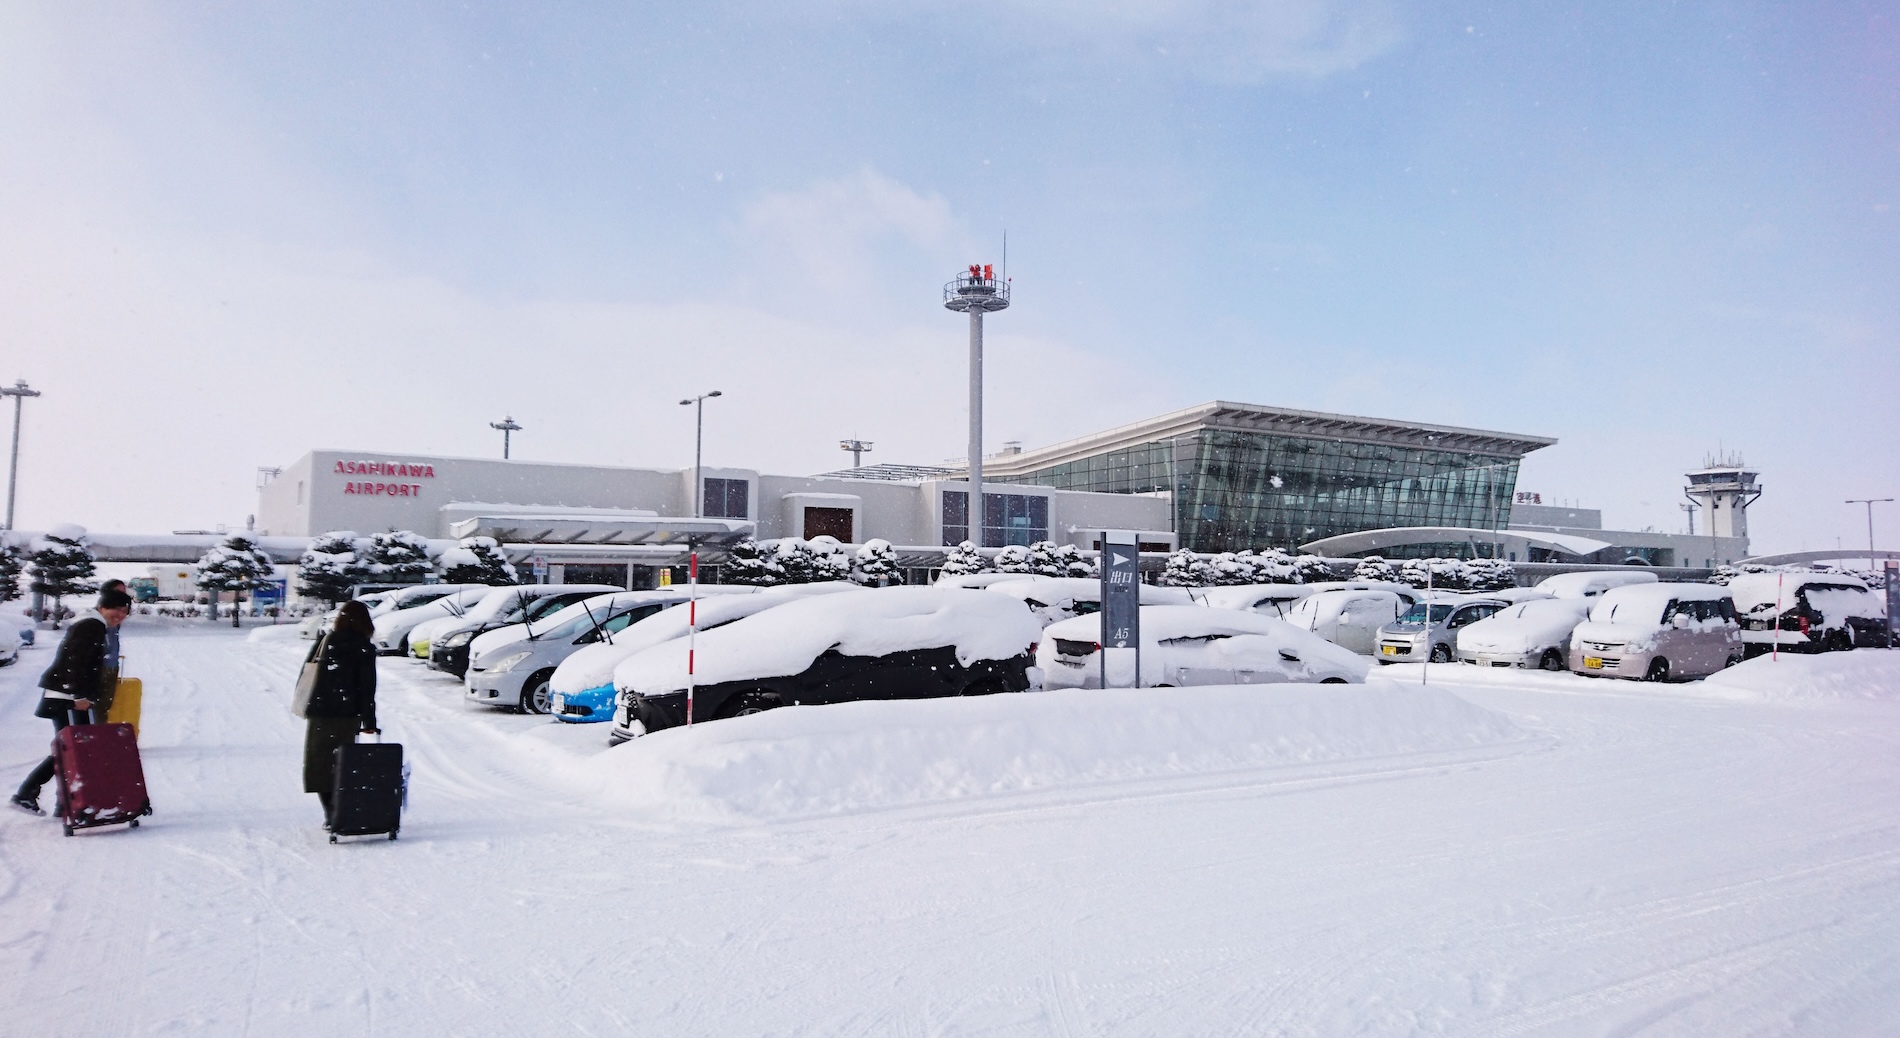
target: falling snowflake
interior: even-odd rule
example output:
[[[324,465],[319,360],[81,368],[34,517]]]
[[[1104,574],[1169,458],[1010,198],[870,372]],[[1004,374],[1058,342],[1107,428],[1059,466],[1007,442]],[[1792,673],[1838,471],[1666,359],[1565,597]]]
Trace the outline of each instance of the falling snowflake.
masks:
[[[1269,480],[1270,485],[1275,489],[1279,489],[1283,487],[1284,483],[1283,479],[1277,475],[1272,475]]]

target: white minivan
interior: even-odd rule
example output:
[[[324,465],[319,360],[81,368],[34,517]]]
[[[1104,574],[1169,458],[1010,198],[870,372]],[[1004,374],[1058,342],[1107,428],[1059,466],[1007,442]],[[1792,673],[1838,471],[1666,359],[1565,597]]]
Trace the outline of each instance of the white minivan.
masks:
[[[1744,650],[1739,623],[1728,590],[1716,585],[1680,583],[1648,583],[1612,588],[1597,598],[1586,619],[1571,635],[1570,670],[1581,675],[1664,681],[1703,677],[1741,662]]]

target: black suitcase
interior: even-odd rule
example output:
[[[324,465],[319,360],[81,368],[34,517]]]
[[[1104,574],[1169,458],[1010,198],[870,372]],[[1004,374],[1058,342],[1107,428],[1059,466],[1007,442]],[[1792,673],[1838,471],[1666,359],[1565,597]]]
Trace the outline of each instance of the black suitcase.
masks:
[[[334,787],[330,816],[331,842],[336,843],[338,836],[387,835],[390,840],[397,839],[404,794],[403,747],[394,743],[354,743],[337,748]]]

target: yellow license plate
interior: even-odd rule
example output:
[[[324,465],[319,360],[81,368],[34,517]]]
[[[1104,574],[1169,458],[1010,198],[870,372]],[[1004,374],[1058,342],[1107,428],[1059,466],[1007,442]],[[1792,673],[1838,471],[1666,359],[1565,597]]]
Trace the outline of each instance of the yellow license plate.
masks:
[[[1383,654],[1388,655],[1397,655],[1397,647],[1388,645],[1382,647]]]
[[[1585,657],[1583,661],[1583,666],[1587,669],[1602,669],[1603,665],[1603,658],[1591,657]]]

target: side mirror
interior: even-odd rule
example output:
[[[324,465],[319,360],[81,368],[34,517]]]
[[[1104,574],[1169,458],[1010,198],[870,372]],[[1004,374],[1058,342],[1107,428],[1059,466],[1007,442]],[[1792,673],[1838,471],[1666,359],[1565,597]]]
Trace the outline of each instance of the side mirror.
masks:
[[[1678,613],[1672,618],[1672,626],[1676,629],[1680,630],[1685,629],[1689,626],[1690,619],[1686,614]]]
[[[1301,657],[1295,652],[1285,649],[1280,649],[1279,653],[1280,659],[1290,662],[1301,662]]]

